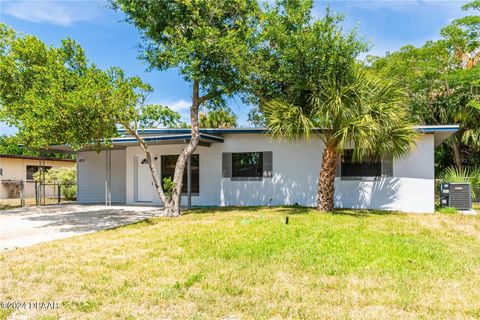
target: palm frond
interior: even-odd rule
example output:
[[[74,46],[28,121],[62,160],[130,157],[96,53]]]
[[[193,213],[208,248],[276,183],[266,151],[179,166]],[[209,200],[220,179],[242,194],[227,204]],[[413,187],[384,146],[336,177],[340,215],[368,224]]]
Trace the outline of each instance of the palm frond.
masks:
[[[354,151],[353,155],[355,160],[361,160],[367,157],[375,157],[379,158],[387,154],[397,158],[404,156],[414,148],[417,136],[412,124],[409,120],[408,109],[405,103],[405,94],[390,82],[371,77],[359,70],[350,80],[344,83],[340,83],[334,79],[318,84],[311,85],[308,106],[296,106],[279,100],[262,101],[262,108],[265,114],[268,129],[273,136],[294,139],[299,137],[310,138],[311,130],[318,126],[324,131],[324,142],[334,146],[339,150],[353,147]]]
[[[471,187],[471,193],[472,201],[476,202],[480,197],[480,168],[472,168],[470,169],[453,167],[449,167],[442,172],[440,176],[441,181],[445,183],[470,183]]]
[[[470,146],[477,148],[480,148],[480,129],[476,128],[475,129],[471,129],[465,130],[461,138],[463,143]]]
[[[390,154],[395,158],[402,157],[415,147],[416,135],[413,125],[409,120],[408,110],[405,104],[405,95],[390,82],[371,77],[359,70],[349,83],[344,84],[342,90],[328,88],[323,91],[325,104],[319,106],[315,109],[318,117],[325,117],[325,109],[329,109],[334,117],[330,122],[333,126],[329,129],[334,133],[332,137],[339,150],[352,146],[354,150],[353,157],[357,160],[367,157],[375,157],[379,158],[386,154]],[[332,109],[331,102],[335,100],[337,105]],[[338,96],[331,97],[332,93]]]
[[[304,113],[303,108],[278,100],[272,100],[268,101],[262,100],[262,109],[264,112],[269,133],[275,138],[284,137],[288,139],[293,139],[304,138],[305,140],[309,140],[313,129],[316,127],[309,115]]]

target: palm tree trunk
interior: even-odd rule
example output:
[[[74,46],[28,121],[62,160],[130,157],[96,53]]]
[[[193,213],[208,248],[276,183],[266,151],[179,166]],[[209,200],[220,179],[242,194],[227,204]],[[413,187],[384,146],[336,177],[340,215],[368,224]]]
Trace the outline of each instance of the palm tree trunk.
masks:
[[[324,150],[322,159],[322,163],[318,182],[317,199],[317,210],[325,212],[332,211],[334,207],[334,200],[335,184],[334,186],[338,154],[336,149],[332,145],[327,145]]]
[[[455,166],[459,169],[462,169],[462,163],[461,159],[460,148],[458,144],[457,144],[455,140],[452,144],[453,153]]]

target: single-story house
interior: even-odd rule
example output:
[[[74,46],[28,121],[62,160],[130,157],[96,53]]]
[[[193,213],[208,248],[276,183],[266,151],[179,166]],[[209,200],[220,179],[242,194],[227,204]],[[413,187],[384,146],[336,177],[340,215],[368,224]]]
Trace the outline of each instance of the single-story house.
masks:
[[[263,128],[233,128],[229,129],[201,129],[200,144],[190,159],[190,169],[185,171],[182,205],[205,206],[234,206],[287,205],[316,206],[317,184],[324,145],[320,138],[315,136],[310,141],[298,140],[294,142],[274,139]],[[385,158],[381,161],[373,161],[358,163],[351,161],[351,152],[346,151],[339,162],[335,184],[335,206],[339,208],[363,208],[425,213],[434,212],[434,148],[459,129],[457,125],[439,126],[418,126],[419,137],[415,150],[402,159]],[[113,140],[113,147],[98,152],[85,150],[77,153],[77,198],[79,203],[103,203],[107,202],[133,204],[161,204],[153,186],[152,179],[144,153],[134,138],[126,134]],[[148,143],[161,179],[172,176],[178,155],[190,137],[190,129],[146,129],[141,132]],[[72,151],[68,145],[52,146],[57,151]]]
[[[76,161],[73,159],[66,159],[18,155],[0,154],[0,199],[17,198],[19,197],[19,183],[22,179],[25,184],[25,198],[35,197],[35,192],[34,175],[43,165],[47,171],[52,168],[71,167],[75,166]],[[52,191],[47,187],[46,192]]]

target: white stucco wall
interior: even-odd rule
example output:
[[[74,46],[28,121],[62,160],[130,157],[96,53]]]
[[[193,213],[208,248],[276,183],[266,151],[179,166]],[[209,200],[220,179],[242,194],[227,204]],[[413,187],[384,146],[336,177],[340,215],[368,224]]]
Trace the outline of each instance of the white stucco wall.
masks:
[[[273,141],[268,136],[259,134],[226,134],[224,143],[215,143],[208,147],[198,147],[196,151],[200,156],[200,195],[192,197],[192,204],[206,206],[247,205],[264,205],[299,204],[305,206],[314,206],[316,202],[316,189],[323,146],[319,138],[314,138],[310,142],[300,141],[293,142]],[[336,178],[335,206],[346,208],[368,208],[414,212],[434,212],[434,135],[422,135],[419,140],[417,149],[406,158],[394,161],[393,169],[394,177],[371,181],[346,181]],[[229,178],[222,178],[222,152],[254,152],[257,151],[273,151],[273,178],[265,178],[261,181],[233,181]],[[129,147],[126,151],[126,201],[131,204],[136,203],[136,183],[135,179],[136,157],[142,154],[140,147]],[[163,155],[179,154],[182,145],[163,145],[161,146],[151,146],[151,152],[157,156]],[[153,202],[159,204],[158,196],[153,196]],[[160,156],[156,166],[160,168]],[[186,205],[186,196],[181,202]]]
[[[364,208],[388,210],[395,210],[420,213],[424,212],[429,213],[434,212],[434,135],[422,135],[420,139],[417,143],[417,148],[409,155],[403,159],[394,160],[393,167],[393,177],[383,178],[379,180],[371,181],[343,181],[339,178],[336,178],[335,206],[341,208]]]

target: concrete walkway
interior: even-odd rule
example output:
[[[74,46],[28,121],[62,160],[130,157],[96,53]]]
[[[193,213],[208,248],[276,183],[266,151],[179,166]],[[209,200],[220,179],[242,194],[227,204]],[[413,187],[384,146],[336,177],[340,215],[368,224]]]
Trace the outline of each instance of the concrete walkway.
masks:
[[[24,247],[40,243],[98,231],[137,222],[153,216],[158,212],[158,208],[154,207],[140,206],[113,206],[81,205],[53,205],[55,206],[33,207],[27,207],[9,210],[0,211],[0,250],[10,250],[20,247]]]

